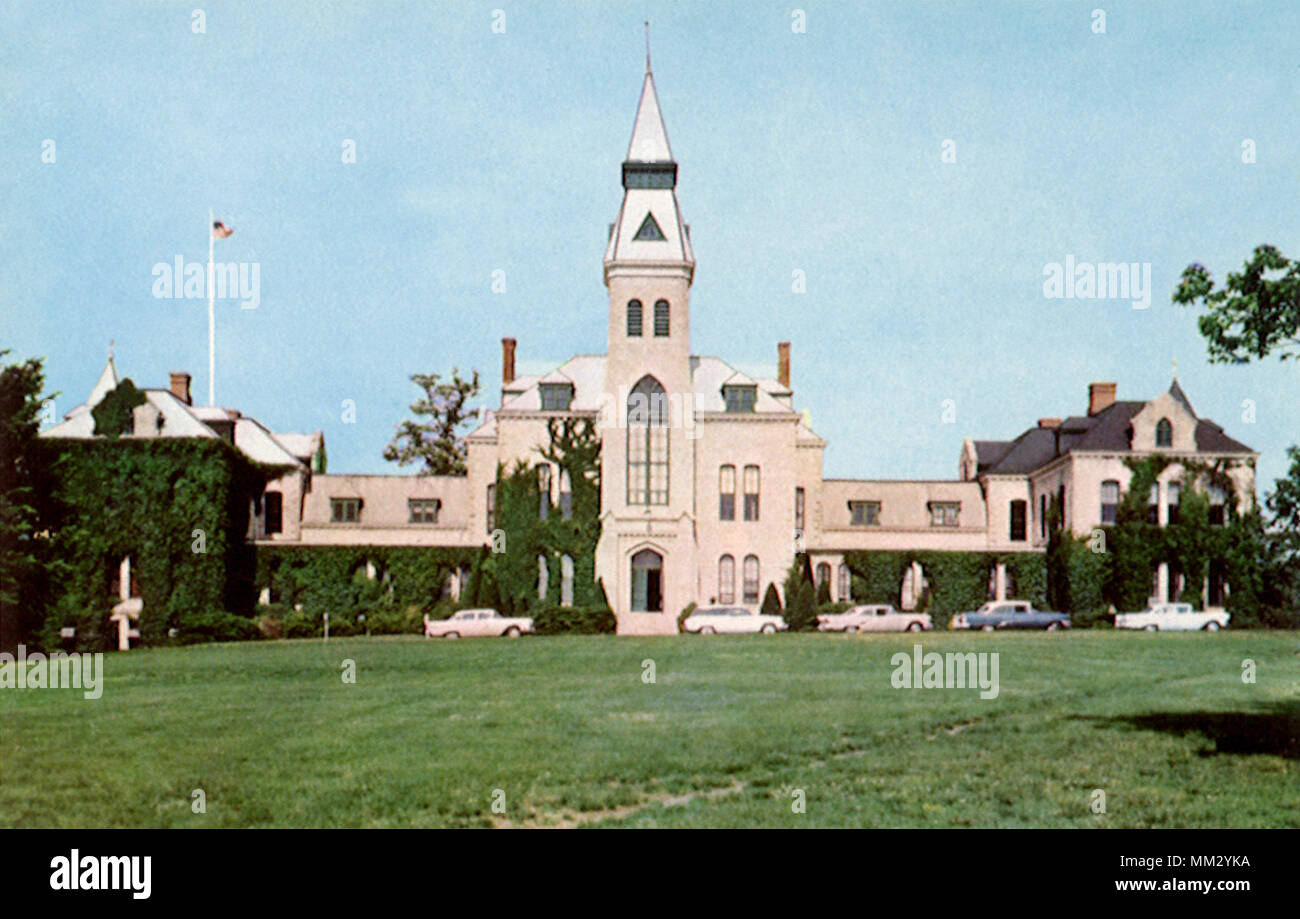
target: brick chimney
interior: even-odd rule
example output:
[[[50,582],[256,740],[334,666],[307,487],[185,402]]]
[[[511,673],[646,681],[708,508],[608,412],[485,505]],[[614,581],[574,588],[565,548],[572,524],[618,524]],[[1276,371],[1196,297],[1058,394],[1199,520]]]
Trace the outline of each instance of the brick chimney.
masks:
[[[790,384],[790,342],[779,342],[777,346],[778,350],[778,380],[782,386],[789,388]]]
[[[181,372],[172,372],[168,375],[170,380],[169,385],[170,391],[174,396],[188,405],[192,404],[190,389],[192,377],[189,373]]]
[[[513,382],[515,378],[515,363],[516,339],[507,337],[502,339],[502,380],[504,386]]]
[[[1036,425],[1040,428],[1053,429],[1059,428],[1062,422],[1062,418],[1039,418]]]
[[[1092,382],[1089,387],[1089,416],[1094,416],[1114,404],[1116,395],[1117,384],[1113,382]]]

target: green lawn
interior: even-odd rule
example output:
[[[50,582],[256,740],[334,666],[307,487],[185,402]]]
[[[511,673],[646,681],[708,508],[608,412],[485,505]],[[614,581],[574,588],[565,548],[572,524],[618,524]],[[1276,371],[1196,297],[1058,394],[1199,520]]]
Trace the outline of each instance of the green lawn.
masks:
[[[1300,635],[1294,633],[1144,634],[1092,631],[1049,635],[937,633],[920,636],[925,650],[999,651],[1001,693],[991,701],[970,690],[892,689],[890,656],[911,649],[915,636],[566,637],[436,642],[413,638],[252,643],[108,654],[103,698],[86,702],[77,691],[0,690],[0,826],[473,826],[516,825],[701,826],[906,826],[1247,827],[1300,825]],[[1246,657],[1257,662],[1258,683],[1244,686],[1240,670]],[[357,662],[357,682],[344,685],[339,665],[347,657]],[[191,813],[191,791],[206,792],[207,814]],[[1091,813],[1090,794],[1104,789],[1107,814]],[[654,660],[657,682],[642,682],[644,660]],[[802,790],[807,812],[792,813],[793,790]],[[491,811],[497,789],[504,793],[505,813]]]

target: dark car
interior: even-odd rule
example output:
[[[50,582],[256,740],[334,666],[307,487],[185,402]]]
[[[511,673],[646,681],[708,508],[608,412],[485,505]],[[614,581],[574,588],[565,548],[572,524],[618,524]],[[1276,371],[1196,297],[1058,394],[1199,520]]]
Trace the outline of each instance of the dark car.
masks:
[[[978,629],[989,631],[996,629],[1041,629],[1053,631],[1071,626],[1070,616],[1064,613],[1035,610],[1030,602],[1016,600],[989,601],[975,611],[959,613],[950,624],[950,629]]]

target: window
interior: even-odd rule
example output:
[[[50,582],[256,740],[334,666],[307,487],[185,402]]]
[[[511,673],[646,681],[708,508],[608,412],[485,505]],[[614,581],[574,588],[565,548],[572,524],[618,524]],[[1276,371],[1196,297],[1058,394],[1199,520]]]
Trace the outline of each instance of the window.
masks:
[[[730,521],[735,519],[735,501],[736,475],[734,465],[724,465],[720,467],[719,484],[719,519]]]
[[[753,555],[749,555],[744,559],[743,574],[743,602],[750,605],[759,603],[759,559]]]
[[[1159,487],[1158,483],[1152,483],[1150,491],[1146,518],[1148,523],[1153,524],[1158,524],[1159,496]]]
[[[572,487],[570,475],[568,469],[561,469],[559,482],[560,486],[559,500],[562,520],[572,520]]]
[[[571,407],[573,395],[573,386],[569,384],[562,384],[546,383],[539,386],[542,411],[568,411]]]
[[[759,504],[760,470],[757,465],[747,465],[744,469],[744,502],[743,513],[745,521],[759,521]]]
[[[1119,503],[1120,486],[1117,480],[1108,480],[1101,483],[1101,515],[1100,520],[1102,524],[1112,524],[1116,522]]]
[[[1040,538],[1045,538],[1047,534],[1047,499],[1045,494],[1040,495],[1039,519],[1040,525]]]
[[[654,335],[657,337],[668,337],[670,329],[670,306],[667,300],[657,300],[654,306]]]
[[[486,497],[485,512],[486,530],[490,535],[496,527],[494,527],[495,519],[494,510],[495,484],[488,484],[486,487]]]
[[[823,562],[816,565],[815,578],[816,586],[819,588],[830,581],[831,569],[828,563]]]
[[[798,486],[795,490],[795,528],[798,533],[802,533],[805,528],[805,490]]]
[[[561,576],[560,605],[570,608],[573,604],[574,566],[573,559],[568,555],[563,555],[561,559]]]
[[[264,510],[265,530],[267,534],[282,532],[282,501],[283,497],[280,492],[269,491],[264,494]]]
[[[661,385],[651,377],[647,376],[641,380],[629,395],[627,411],[627,503],[633,505],[666,505],[668,501],[668,473],[669,437],[667,396]]]
[[[930,506],[931,522],[932,526],[953,527],[958,526],[959,503],[951,502],[932,502]]]
[[[665,241],[665,236],[651,213],[647,214],[636,234],[634,239],[638,241]]]
[[[549,515],[551,488],[551,466],[547,464],[540,464],[537,470],[538,476],[539,508],[538,515],[540,520],[547,520]]]
[[[719,559],[718,578],[718,597],[717,602],[723,604],[730,604],[735,602],[735,571],[734,558],[730,555],[724,555]]]
[[[539,600],[546,600],[549,585],[549,569],[545,556],[539,555],[537,558],[537,595]]]
[[[1162,448],[1172,447],[1173,434],[1171,422],[1167,418],[1163,418],[1156,424],[1155,436],[1157,448]]]
[[[1210,502],[1208,523],[1213,526],[1224,526],[1226,521],[1226,491],[1218,485],[1210,485],[1207,490]]]
[[[755,411],[756,399],[756,385],[727,385],[722,388],[727,413],[751,413]]]
[[[628,337],[640,337],[642,334],[642,304],[640,300],[634,299],[628,302],[626,314],[627,318],[627,333]]]
[[[409,522],[415,524],[437,524],[441,503],[440,499],[408,499]]]
[[[851,574],[847,565],[842,564],[838,567],[837,574],[837,581],[836,602],[850,602],[852,598],[851,595]]]
[[[331,522],[338,523],[359,523],[362,503],[359,498],[344,498],[342,499],[331,499]]]
[[[1181,485],[1177,482],[1169,482],[1166,487],[1167,521],[1170,524],[1177,524],[1180,518],[1179,517],[1181,490]]]
[[[1027,502],[1023,500],[1012,500],[1010,504],[1010,528],[1009,537],[1011,541],[1025,541],[1027,537]]]
[[[850,513],[850,522],[852,526],[878,526],[880,522],[880,515],[881,503],[876,501],[849,501],[848,506]]]

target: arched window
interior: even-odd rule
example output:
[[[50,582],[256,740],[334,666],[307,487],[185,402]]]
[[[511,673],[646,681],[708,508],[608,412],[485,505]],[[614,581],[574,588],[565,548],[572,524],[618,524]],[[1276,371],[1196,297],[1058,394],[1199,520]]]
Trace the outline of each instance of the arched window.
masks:
[[[539,600],[545,600],[547,596],[549,584],[549,572],[546,557],[540,554],[537,558],[537,592]]]
[[[745,521],[757,521],[759,517],[759,500],[760,470],[757,465],[747,465],[744,469],[744,502],[743,513]]]
[[[668,501],[669,414],[666,394],[663,388],[653,377],[648,376],[643,378],[629,394],[627,409],[627,503],[633,505],[666,505]]]
[[[1176,524],[1179,522],[1181,490],[1181,486],[1179,482],[1171,481],[1166,486],[1167,520],[1168,524]]]
[[[831,573],[831,569],[828,563],[823,562],[817,565],[816,570],[816,586],[819,587],[823,584],[829,584]]]
[[[664,300],[658,300],[654,306],[654,335],[657,337],[669,337],[670,315],[670,307],[668,301]]]
[[[538,466],[539,514],[539,519],[544,520],[548,519],[551,497],[551,466],[547,462]]]
[[[1167,418],[1163,418],[1157,423],[1155,432],[1156,442],[1156,447],[1172,447],[1173,434],[1171,422]]]
[[[568,555],[563,555],[561,559],[561,577],[560,602],[562,606],[569,607],[573,606],[574,570],[573,559]]]
[[[719,559],[718,580],[718,597],[717,602],[721,604],[731,604],[735,602],[735,569],[734,558],[730,555],[724,555]]]
[[[570,473],[567,469],[561,469],[559,480],[559,500],[562,519],[567,520],[572,519],[572,485]]]
[[[847,565],[841,564],[838,569],[837,576],[838,581],[837,586],[837,594],[836,598],[837,602],[851,602],[852,598],[851,593],[851,574]]]
[[[759,559],[753,555],[749,555],[744,559],[743,576],[743,602],[748,605],[753,605],[759,603]]]
[[[1101,483],[1101,498],[1100,519],[1102,524],[1111,524],[1116,522],[1120,495],[1120,486],[1118,480],[1106,480]]]
[[[642,302],[636,299],[628,301],[626,312],[627,324],[627,333],[628,337],[640,337],[642,334]]]
[[[719,481],[719,519],[729,521],[735,519],[735,505],[736,473],[734,465],[727,465],[720,466]]]

